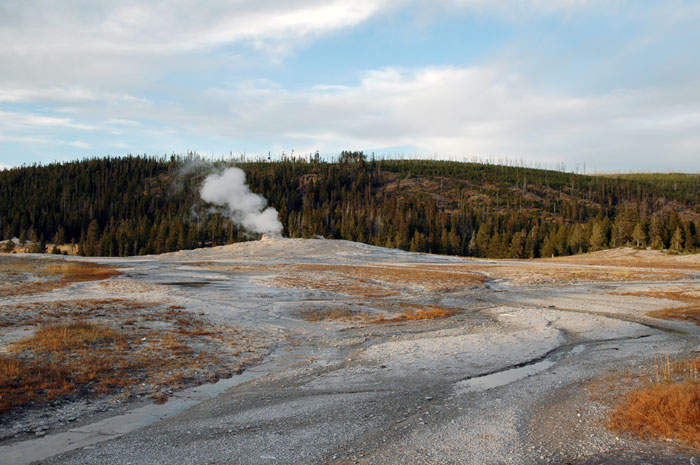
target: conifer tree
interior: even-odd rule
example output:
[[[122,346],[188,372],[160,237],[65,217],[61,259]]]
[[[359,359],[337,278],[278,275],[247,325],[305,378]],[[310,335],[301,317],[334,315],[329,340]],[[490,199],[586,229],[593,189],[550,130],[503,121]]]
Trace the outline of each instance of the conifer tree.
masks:
[[[665,247],[663,237],[663,222],[657,214],[652,217],[649,234],[650,242],[651,247],[657,249],[662,249]]]
[[[542,245],[541,252],[541,257],[543,258],[554,257],[556,251],[553,243],[553,239],[551,235],[547,235],[544,240]]]
[[[642,247],[646,245],[647,237],[645,229],[641,222],[637,222],[633,231],[632,236],[633,239],[637,248]]]
[[[679,225],[675,230],[671,239],[671,250],[678,252],[682,250],[684,245],[684,240],[683,231]]]
[[[98,256],[100,252],[99,248],[100,246],[100,228],[98,223],[96,219],[93,219],[90,223],[86,234],[83,246],[83,250],[85,255],[90,256]]]
[[[596,251],[601,250],[606,247],[607,243],[607,239],[604,224],[600,221],[596,220],[593,226],[590,239],[590,247],[592,251]]]

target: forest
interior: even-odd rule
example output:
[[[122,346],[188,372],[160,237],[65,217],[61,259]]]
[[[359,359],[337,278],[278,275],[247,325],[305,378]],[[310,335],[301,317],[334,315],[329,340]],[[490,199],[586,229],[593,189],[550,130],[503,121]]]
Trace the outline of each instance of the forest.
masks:
[[[48,252],[46,244],[77,244],[79,254],[89,256],[122,256],[154,254],[256,239],[199,198],[199,187],[207,174],[232,164],[244,170],[251,190],[264,196],[279,213],[286,237],[343,239],[411,251],[496,258],[529,258],[567,255],[621,246],[648,247],[679,253],[697,252],[700,247],[700,174],[672,174],[589,175],[485,163],[415,160],[376,159],[361,152],[344,152],[336,159],[326,162],[317,157],[207,162],[195,155],[162,157],[136,156],[85,159],[81,161],[19,167],[0,172],[0,234],[3,239],[18,238],[33,245],[32,252]],[[10,253],[14,243],[7,241],[4,247]]]

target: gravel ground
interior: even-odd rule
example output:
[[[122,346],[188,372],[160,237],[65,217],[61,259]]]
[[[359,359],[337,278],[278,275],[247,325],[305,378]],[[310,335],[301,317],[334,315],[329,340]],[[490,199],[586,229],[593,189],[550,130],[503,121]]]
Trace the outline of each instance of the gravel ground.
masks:
[[[646,288],[644,283],[590,284],[469,289],[442,295],[410,289],[412,301],[448,305],[462,310],[449,318],[363,326],[355,322],[306,322],[298,317],[298,308],[308,304],[332,306],[353,299],[321,290],[276,288],[261,284],[265,271],[217,273],[187,265],[195,260],[228,263],[320,263],[469,264],[468,260],[392,251],[340,241],[271,240],[202,251],[181,252],[143,261],[113,260],[113,264],[129,268],[141,284],[207,281],[202,287],[170,286],[167,298],[214,321],[230,322],[280,334],[280,340],[260,376],[170,417],[112,439],[53,456],[49,450],[41,463],[60,464],[361,464],[583,464],[700,463],[700,453],[667,441],[643,441],[616,435],[603,427],[608,405],[591,394],[591,379],[653,362],[660,354],[684,354],[700,349],[697,326],[645,317],[645,311],[658,307],[658,300],[631,296],[608,296],[611,286],[618,290]],[[490,381],[517,367],[524,368],[522,377],[476,389],[467,388],[477,379]]]

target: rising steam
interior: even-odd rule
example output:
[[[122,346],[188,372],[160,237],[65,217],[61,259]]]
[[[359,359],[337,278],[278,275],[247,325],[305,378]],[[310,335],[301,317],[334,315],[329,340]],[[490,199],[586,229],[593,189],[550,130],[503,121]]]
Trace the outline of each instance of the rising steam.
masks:
[[[202,199],[224,207],[224,212],[237,224],[250,232],[257,233],[265,233],[277,236],[281,235],[283,226],[277,217],[278,213],[276,209],[269,207],[265,208],[268,201],[261,195],[253,193],[245,182],[245,174],[240,168],[227,168],[222,172],[209,175],[203,182],[200,193]]]

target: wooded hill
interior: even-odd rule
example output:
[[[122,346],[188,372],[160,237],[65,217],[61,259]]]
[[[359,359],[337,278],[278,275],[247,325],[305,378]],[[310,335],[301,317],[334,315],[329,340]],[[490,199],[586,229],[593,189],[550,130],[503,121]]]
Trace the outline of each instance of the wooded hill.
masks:
[[[627,245],[693,253],[700,248],[700,174],[640,174],[593,176],[547,170],[476,163],[412,160],[373,160],[358,152],[344,152],[335,162],[299,160],[240,162],[234,164],[244,170],[251,190],[266,197],[279,214],[284,236],[344,239],[414,251],[498,258],[523,258],[569,254]],[[80,254],[108,256],[140,255],[231,243],[252,238],[221,214],[209,214],[210,208],[199,197],[199,187],[206,175],[231,163],[219,162],[213,167],[196,158],[129,156],[16,168],[0,172],[0,233],[3,239],[14,237],[39,243],[35,250],[42,250],[44,243],[78,243]]]

